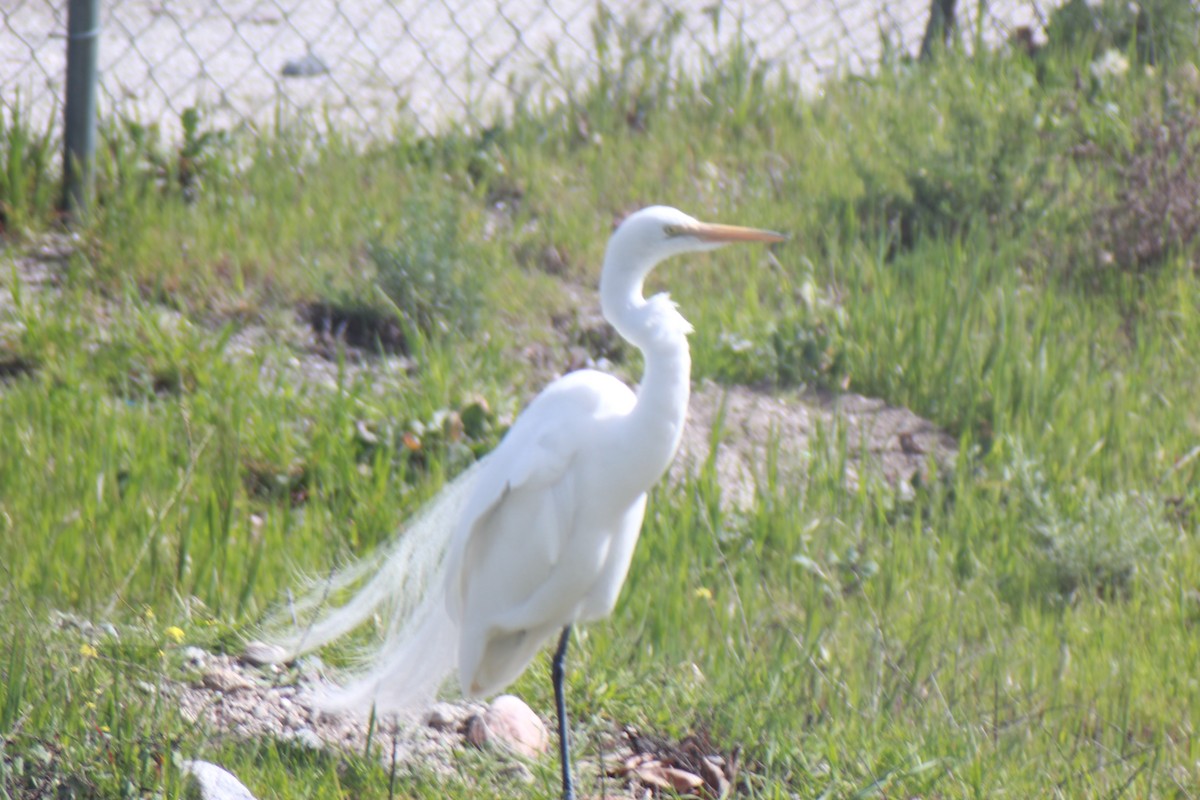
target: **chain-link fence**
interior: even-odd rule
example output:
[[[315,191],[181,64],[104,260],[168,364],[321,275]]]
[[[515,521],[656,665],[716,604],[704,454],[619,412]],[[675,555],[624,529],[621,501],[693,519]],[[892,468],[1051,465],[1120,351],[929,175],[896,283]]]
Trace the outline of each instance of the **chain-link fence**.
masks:
[[[202,107],[207,123],[225,127],[262,124],[311,113],[349,130],[368,134],[406,117],[424,130],[434,130],[447,120],[479,121],[512,104],[522,93],[566,91],[595,68],[596,32],[605,19],[636,20],[650,28],[677,13],[681,24],[673,53],[682,60],[698,59],[742,36],[766,62],[788,70],[804,86],[815,87],[834,70],[870,70],[887,47],[913,52],[918,48],[930,14],[930,0],[642,0],[611,0],[603,9],[593,0],[103,0],[99,64],[101,113],[119,112],[171,126],[187,107]],[[49,123],[61,115],[65,76],[66,0],[0,0],[0,105],[19,106],[37,122]],[[1029,0],[958,3],[959,29],[994,44],[1020,26],[1039,28],[1045,12]]]

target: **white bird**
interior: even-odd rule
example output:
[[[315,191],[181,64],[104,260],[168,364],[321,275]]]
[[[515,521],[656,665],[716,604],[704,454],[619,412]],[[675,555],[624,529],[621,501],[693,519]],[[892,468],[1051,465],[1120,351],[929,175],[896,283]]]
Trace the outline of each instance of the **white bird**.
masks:
[[[556,701],[564,799],[573,799],[563,685],[563,665],[572,624],[602,619],[612,611],[625,578],[643,520],[648,493],[671,464],[682,436],[690,390],[690,355],[686,336],[693,330],[665,293],[643,298],[643,282],[654,265],[675,254],[712,249],[733,242],[778,242],[786,238],[770,231],[701,222],[671,207],[653,206],[626,217],[609,241],[600,280],[601,310],[619,334],[643,352],[645,371],[636,393],[616,377],[596,370],[579,370],[555,380],[531,402],[493,452],[447,488],[392,546],[315,587],[300,603],[300,611],[310,611],[331,594],[368,580],[352,598],[282,644],[293,654],[309,651],[350,631],[385,606],[390,610],[389,630],[382,644],[368,658],[369,670],[323,699],[326,706],[360,711],[405,712],[431,700],[455,666],[463,693],[474,698],[495,694],[516,679],[550,638],[559,633],[552,674]]]

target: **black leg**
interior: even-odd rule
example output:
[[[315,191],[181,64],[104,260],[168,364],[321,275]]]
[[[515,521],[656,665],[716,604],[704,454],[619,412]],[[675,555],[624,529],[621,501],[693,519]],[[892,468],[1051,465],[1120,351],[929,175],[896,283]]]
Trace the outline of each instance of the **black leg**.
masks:
[[[552,662],[552,678],[555,694],[558,721],[560,765],[562,770],[563,800],[574,800],[574,793],[571,775],[569,754],[568,731],[563,682],[564,678],[564,661],[572,627],[568,624],[563,630]]]

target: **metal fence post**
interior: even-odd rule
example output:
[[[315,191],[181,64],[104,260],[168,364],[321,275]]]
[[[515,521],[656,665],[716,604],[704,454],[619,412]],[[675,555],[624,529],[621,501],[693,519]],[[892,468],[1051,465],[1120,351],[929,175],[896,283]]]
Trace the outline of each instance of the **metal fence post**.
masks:
[[[68,9],[67,68],[64,138],[65,142],[64,163],[65,205],[72,217],[86,213],[91,192],[96,135],[97,98],[97,68],[100,26],[100,0],[70,0]]]
[[[926,61],[934,56],[936,48],[948,46],[956,27],[956,0],[932,0],[929,19],[922,41],[919,57],[920,61]],[[981,0],[980,6],[981,12],[984,6]]]

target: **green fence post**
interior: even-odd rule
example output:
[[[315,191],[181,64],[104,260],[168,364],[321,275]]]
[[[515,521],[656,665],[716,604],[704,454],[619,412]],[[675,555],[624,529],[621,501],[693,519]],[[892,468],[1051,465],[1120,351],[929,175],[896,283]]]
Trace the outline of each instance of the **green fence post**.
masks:
[[[70,0],[68,8],[67,71],[64,138],[65,142],[64,163],[65,207],[72,217],[86,214],[92,186],[93,162],[96,143],[97,91],[97,68],[100,26],[100,0]]]

